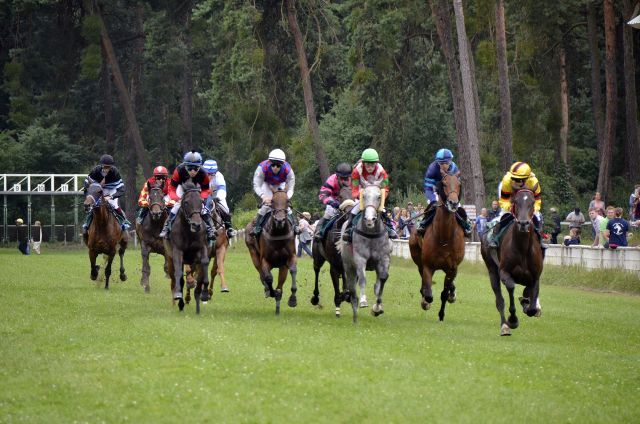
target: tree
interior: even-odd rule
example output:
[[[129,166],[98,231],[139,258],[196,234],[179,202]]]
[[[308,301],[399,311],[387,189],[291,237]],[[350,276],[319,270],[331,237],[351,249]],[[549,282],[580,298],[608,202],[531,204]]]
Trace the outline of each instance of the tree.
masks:
[[[496,52],[498,68],[498,74],[501,117],[502,153],[502,168],[506,169],[512,164],[512,129],[511,110],[510,87],[507,58],[506,36],[504,10],[504,0],[496,0],[495,12],[496,28]]]
[[[567,75],[566,64],[566,53],[564,48],[561,43],[558,50],[558,53],[560,73],[560,109],[561,119],[560,134],[558,148],[558,154],[563,163],[568,163],[567,153],[568,151],[568,146],[567,144],[569,128],[569,101]]]
[[[473,182],[472,188],[474,197],[474,203],[478,210],[484,206],[485,202],[485,196],[483,174],[480,158],[479,147],[479,137],[477,125],[475,118],[476,114],[474,96],[466,31],[464,20],[464,13],[462,5],[462,0],[454,0],[454,10],[456,18],[456,26],[458,37],[460,64],[465,105],[467,132],[468,137],[467,141],[471,167],[470,170]]]
[[[640,156],[640,140],[638,137],[638,115],[637,96],[635,80],[636,76],[633,35],[631,26],[625,24],[625,22],[632,18],[634,6],[630,0],[624,0],[623,5],[623,35],[624,69],[625,102],[626,124],[625,153],[625,171],[631,181],[635,183],[640,180],[640,172],[637,161]]]
[[[588,36],[590,53],[591,67],[591,97],[593,116],[597,142],[597,151],[601,155],[604,141],[604,120],[602,106],[602,95],[600,77],[600,52],[598,46],[598,38],[597,11],[595,1],[592,1],[587,4],[587,16]]]
[[[310,69],[309,69],[302,39],[302,35],[298,25],[295,8],[295,0],[285,0],[287,7],[287,16],[290,29],[294,39],[301,76],[307,120],[316,155],[317,163],[322,183],[330,176],[326,155],[320,137],[313,98],[313,94],[310,77]]]

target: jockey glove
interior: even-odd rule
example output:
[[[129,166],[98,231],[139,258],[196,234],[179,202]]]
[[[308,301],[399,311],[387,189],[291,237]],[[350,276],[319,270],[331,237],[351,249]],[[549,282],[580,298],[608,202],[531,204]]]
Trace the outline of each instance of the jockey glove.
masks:
[[[333,199],[328,202],[329,205],[336,209],[338,209],[340,205],[337,200],[336,200]]]

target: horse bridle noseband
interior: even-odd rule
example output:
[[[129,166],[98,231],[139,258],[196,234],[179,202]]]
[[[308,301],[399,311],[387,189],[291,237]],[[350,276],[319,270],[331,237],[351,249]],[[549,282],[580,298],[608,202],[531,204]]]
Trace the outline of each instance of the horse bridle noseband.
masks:
[[[150,211],[152,207],[156,205],[160,206],[162,212],[166,210],[166,206],[163,200],[162,202],[153,202],[149,204],[149,209]],[[161,191],[162,193],[162,188],[160,187],[153,187],[151,188],[150,189],[150,195],[153,190],[157,191]]]
[[[202,210],[202,206],[199,210],[193,210],[189,213],[186,211],[183,203],[181,200],[181,205],[180,209],[185,217],[186,217],[187,221],[190,222],[192,216],[197,214],[201,214]],[[185,190],[182,197],[184,198],[185,195],[190,192],[195,192],[200,193],[200,190],[197,188],[192,188]]]

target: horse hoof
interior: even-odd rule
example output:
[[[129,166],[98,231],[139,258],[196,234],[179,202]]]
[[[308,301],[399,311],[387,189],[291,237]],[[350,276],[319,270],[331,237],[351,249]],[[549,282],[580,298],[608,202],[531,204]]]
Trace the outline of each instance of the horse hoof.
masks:
[[[429,303],[423,298],[421,302],[421,305],[422,309],[426,311],[430,309],[430,305],[432,305]]]
[[[362,308],[366,308],[368,307],[368,303],[367,300],[361,300],[359,304],[359,307]]]
[[[341,310],[338,308],[336,308],[335,314],[336,318],[340,318],[341,316]]]
[[[144,288],[144,292],[147,294],[151,293],[150,292],[150,286],[145,286]]]
[[[501,336],[511,336],[511,332],[509,327],[510,326],[505,323],[506,324],[502,324],[501,331]]]
[[[455,303],[455,302],[457,298],[455,291],[454,293],[450,293],[447,299],[448,303]]]
[[[519,324],[519,319],[518,321],[517,317],[513,319],[509,318],[507,321],[507,324],[510,329],[514,329],[518,328]]]
[[[182,298],[179,298],[178,302],[178,306],[180,311],[183,311],[185,304]]]
[[[229,288],[226,286],[222,287],[221,288],[221,293],[226,293],[230,292]]]
[[[319,302],[319,298],[315,296],[313,296],[310,300],[310,301],[313,306],[317,306]]]
[[[538,308],[536,311],[535,315],[533,316],[537,317],[540,317],[542,313],[542,310]]]
[[[122,273],[121,272],[119,279],[120,277],[120,281],[124,282],[128,279],[127,278],[126,274]]]
[[[207,302],[210,298],[207,292],[202,292],[200,296],[200,300],[203,302]]]
[[[196,282],[193,280],[189,281],[189,279],[187,279],[187,284],[186,284],[188,289],[194,289],[196,285]]]
[[[288,301],[288,306],[293,308],[297,306],[297,299],[294,297],[290,297]]]

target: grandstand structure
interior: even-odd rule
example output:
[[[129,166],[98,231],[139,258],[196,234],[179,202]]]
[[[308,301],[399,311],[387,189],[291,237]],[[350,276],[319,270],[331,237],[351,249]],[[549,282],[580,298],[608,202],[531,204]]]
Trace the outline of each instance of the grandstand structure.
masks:
[[[0,174],[0,193],[3,199],[2,228],[2,242],[6,245],[9,241],[9,229],[14,221],[9,221],[9,198],[14,197],[26,200],[26,217],[24,221],[27,231],[26,236],[31,240],[32,218],[32,201],[34,196],[50,196],[50,221],[47,226],[50,226],[51,232],[50,240],[56,241],[56,197],[61,196],[73,196],[73,241],[78,241],[78,215],[79,207],[83,199],[82,187],[87,174]]]

